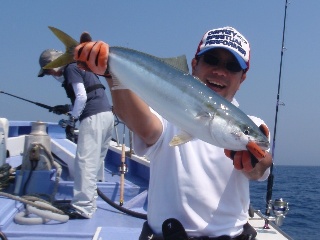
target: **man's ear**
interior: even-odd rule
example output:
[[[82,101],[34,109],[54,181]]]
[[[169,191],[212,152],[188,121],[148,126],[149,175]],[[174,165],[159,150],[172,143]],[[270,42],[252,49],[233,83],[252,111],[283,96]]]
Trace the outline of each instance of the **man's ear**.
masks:
[[[243,72],[240,82],[241,84],[246,78],[246,72]]]
[[[192,72],[193,73],[196,66],[198,62],[198,59],[197,61],[194,57],[191,62]]]

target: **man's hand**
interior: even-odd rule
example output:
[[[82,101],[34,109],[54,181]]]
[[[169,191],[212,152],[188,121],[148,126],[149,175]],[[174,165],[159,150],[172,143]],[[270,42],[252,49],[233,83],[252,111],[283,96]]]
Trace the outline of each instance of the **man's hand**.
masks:
[[[248,151],[233,151],[225,149],[224,151],[226,156],[233,160],[234,167],[239,170],[243,170],[246,172],[250,172],[254,168],[256,164],[260,161],[266,156],[266,152],[260,148],[257,144],[253,142],[249,142],[246,147]],[[268,137],[269,137],[269,131],[266,125],[262,124],[259,127],[262,132]]]
[[[74,51],[74,58],[77,62],[79,68],[84,69],[82,70],[90,71],[99,75],[105,76],[109,76],[109,74],[107,70],[108,63],[109,45],[102,41],[93,42],[91,41],[89,42],[84,42],[77,46]]]
[[[72,140],[70,141],[76,142],[77,137],[75,131],[76,130],[75,125],[77,121],[78,120],[71,116],[70,115],[69,120],[63,119],[62,118],[59,122],[59,125],[64,128],[65,128],[65,131],[67,139]]]
[[[65,114],[69,112],[70,111],[70,107],[67,103],[66,105],[57,105],[50,109],[49,112],[52,112],[58,115]]]

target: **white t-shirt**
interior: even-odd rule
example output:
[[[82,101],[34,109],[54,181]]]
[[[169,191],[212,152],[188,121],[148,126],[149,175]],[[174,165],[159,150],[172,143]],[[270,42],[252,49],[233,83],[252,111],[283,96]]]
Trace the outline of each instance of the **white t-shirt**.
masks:
[[[162,223],[169,218],[175,218],[179,220],[186,230],[189,236],[207,236],[214,237],[223,235],[236,236],[242,232],[243,226],[248,221],[249,197],[249,181],[245,175],[240,171],[235,169],[231,160],[225,156],[224,149],[211,145],[203,141],[196,139],[176,147],[170,147],[169,143],[174,135],[180,130],[157,114],[163,125],[163,130],[162,134],[156,143],[152,147],[147,147],[137,135],[134,135],[134,148],[136,153],[140,155],[145,155],[150,161],[150,178],[148,196],[148,222],[153,231],[157,234],[162,234]],[[264,122],[260,119],[254,117],[253,120],[258,126]],[[267,178],[269,171],[266,172],[262,180]]]

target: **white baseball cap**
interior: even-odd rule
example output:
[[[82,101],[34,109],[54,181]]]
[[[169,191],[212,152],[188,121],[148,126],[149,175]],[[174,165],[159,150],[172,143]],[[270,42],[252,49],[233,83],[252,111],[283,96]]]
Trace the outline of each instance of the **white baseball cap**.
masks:
[[[195,56],[199,56],[206,52],[215,48],[223,48],[229,50],[235,57],[239,63],[242,69],[247,71],[249,68],[250,52],[250,48],[249,43],[244,36],[235,29],[231,27],[224,27],[210,30],[205,33],[198,46]]]

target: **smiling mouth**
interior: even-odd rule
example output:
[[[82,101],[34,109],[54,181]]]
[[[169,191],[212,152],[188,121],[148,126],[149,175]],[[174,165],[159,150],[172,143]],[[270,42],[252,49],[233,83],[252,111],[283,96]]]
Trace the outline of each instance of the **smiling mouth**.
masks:
[[[219,83],[212,81],[207,80],[207,85],[211,86],[212,87],[221,89],[225,88],[225,86],[220,84],[221,83]]]

